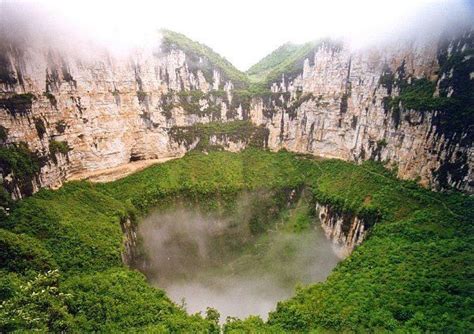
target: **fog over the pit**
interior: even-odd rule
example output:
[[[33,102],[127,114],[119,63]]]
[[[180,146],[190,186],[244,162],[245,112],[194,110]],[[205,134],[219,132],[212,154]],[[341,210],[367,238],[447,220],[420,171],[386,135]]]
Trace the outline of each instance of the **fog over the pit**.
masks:
[[[287,41],[300,43],[326,37],[344,39],[357,48],[408,38],[433,37],[444,31],[474,22],[474,3],[469,0],[417,0],[380,1],[368,0],[355,1],[337,0],[328,1],[300,0],[226,1],[225,5],[211,0],[191,1],[180,0],[166,1],[114,1],[110,0],[98,1],[87,0],[79,1],[46,0],[28,1],[3,0],[0,4],[0,35],[19,41],[27,39],[27,43],[72,50],[85,56],[92,47],[105,48],[116,55],[126,55],[137,48],[156,46],[159,42],[158,28],[166,28],[177,31],[208,45],[227,58],[240,69],[244,70]]]
[[[139,225],[139,235],[147,258],[146,265],[140,267],[153,285],[164,289],[170,297],[179,305],[182,301],[189,313],[205,312],[206,307],[215,307],[221,314],[221,321],[225,321],[227,315],[243,318],[250,315],[259,315],[266,319],[268,312],[275,309],[277,302],[292,296],[298,284],[306,284],[324,280],[339,261],[336,248],[325,236],[317,221],[311,228],[299,233],[290,232],[277,225],[272,225],[267,232],[257,237],[251,235],[248,224],[252,216],[252,200],[268,194],[244,194],[238,201],[238,207],[235,214],[229,216],[213,213],[204,213],[197,208],[179,207],[172,210],[156,211],[148,215]]]

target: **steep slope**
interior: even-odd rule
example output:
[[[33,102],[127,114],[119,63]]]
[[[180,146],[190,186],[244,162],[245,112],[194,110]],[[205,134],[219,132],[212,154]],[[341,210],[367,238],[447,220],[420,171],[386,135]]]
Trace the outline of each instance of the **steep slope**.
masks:
[[[246,72],[249,77],[251,81],[256,81],[256,82],[265,80],[266,76],[274,69],[289,59],[302,48],[302,46],[290,43],[286,43],[281,46],[262,59],[257,63],[250,67]]]
[[[2,39],[0,62],[0,163],[3,187],[2,206],[8,206],[11,194],[15,199],[30,194],[42,187],[58,187],[66,179],[87,172],[111,168],[136,160],[175,157],[195,148],[202,137],[214,147],[236,150],[242,149],[249,141],[236,134],[230,137],[192,130],[201,124],[216,123],[208,129],[218,129],[224,122],[249,120],[261,143],[272,150],[284,148],[292,151],[359,162],[370,159],[384,161],[388,167],[396,168],[400,177],[419,180],[423,185],[437,189],[455,188],[469,192],[473,191],[472,71],[472,29],[457,36],[435,37],[431,40],[401,41],[355,51],[342,44],[326,40],[297,46],[283,46],[256,65],[250,73],[261,78],[255,82],[207,47],[174,32],[162,31],[163,43],[136,50],[128,56],[118,56],[98,48],[91,48],[87,55],[69,50],[42,48],[29,43]]]
[[[379,164],[368,162],[358,165],[338,160],[324,160],[285,152],[273,153],[261,150],[246,150],[241,153],[220,152],[190,153],[183,158],[152,167],[123,179],[107,184],[92,184],[85,182],[72,182],[55,191],[45,190],[19,202],[6,220],[0,222],[1,294],[8,301],[0,310],[0,330],[68,330],[72,332],[119,332],[123,331],[174,332],[206,332],[214,327],[213,317],[190,316],[168,300],[162,291],[151,288],[141,274],[123,267],[122,256],[126,261],[136,248],[135,228],[139,217],[157,205],[169,207],[177,198],[193,204],[199,203],[210,212],[218,212],[235,205],[239,192],[251,190],[281,189],[284,201],[304,185],[321,220],[343,217],[342,232],[349,233],[351,217],[359,217],[369,231],[364,242],[336,267],[326,282],[298,289],[295,298],[279,303],[266,324],[259,318],[231,321],[226,326],[226,330],[258,332],[360,331],[443,332],[470,332],[474,328],[470,315],[472,307],[470,274],[472,270],[473,198],[458,193],[448,194],[430,192],[417,186],[413,182],[397,180]],[[48,269],[57,270],[44,276],[37,273]],[[269,221],[264,213],[259,220],[263,225]],[[257,200],[258,212],[266,212]]]
[[[55,187],[74,174],[117,166],[134,160],[178,156],[195,146],[197,142],[184,143],[173,140],[179,129],[213,121],[242,120],[249,109],[243,110],[238,98],[233,98],[234,83],[226,77],[235,78],[235,85],[242,85],[246,78],[226,61],[207,48],[178,34],[165,31],[162,44],[134,51],[129,57],[118,56],[96,48],[90,48],[88,55],[62,50],[50,50],[47,46],[39,49],[14,41],[3,41],[1,47],[0,118],[1,163],[4,188],[16,198],[30,194],[43,186]]]
[[[265,125],[270,131],[269,145],[272,149],[285,148],[292,151],[357,161],[372,159],[383,161],[397,169],[399,177],[414,179],[418,178],[423,185],[438,189],[446,189],[451,187],[473,192],[473,106],[473,32],[472,28],[457,36],[444,36],[431,41],[395,42],[383,46],[355,51],[327,42],[317,46],[313,58],[306,58],[294,75],[286,75],[271,85],[273,94],[263,99],[254,99],[251,114],[253,123]]]
[[[168,30],[161,30],[162,35],[161,48],[164,52],[168,52],[173,49],[183,50],[187,56],[187,64],[190,68],[194,67],[205,72],[203,72],[208,82],[212,82],[213,70],[215,69],[220,70],[217,72],[223,76],[222,80],[225,82],[230,81],[238,88],[244,88],[246,85],[248,80],[246,75],[237,69],[227,60],[207,46],[192,40],[182,34]]]

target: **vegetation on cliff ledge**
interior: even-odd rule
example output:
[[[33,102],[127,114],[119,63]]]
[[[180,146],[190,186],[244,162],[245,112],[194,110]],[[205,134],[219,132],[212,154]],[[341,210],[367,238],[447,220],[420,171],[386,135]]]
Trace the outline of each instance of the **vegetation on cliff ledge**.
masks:
[[[10,194],[14,193],[14,187],[17,186],[20,190],[22,194],[31,195],[33,191],[32,181],[36,176],[44,164],[44,159],[36,152],[32,152],[24,142],[20,142],[19,144],[13,144],[1,147],[0,148],[0,173],[1,177],[0,190],[0,208],[0,219],[3,214],[3,209],[10,207],[11,203],[11,199]]]
[[[115,182],[104,184],[72,182],[55,191],[43,189],[35,195],[19,202],[9,216],[2,219],[0,225],[1,259],[1,286],[0,331],[29,330],[85,332],[143,331],[148,332],[210,332],[216,329],[216,314],[211,310],[206,316],[190,315],[169,300],[163,292],[148,285],[143,275],[124,267],[121,258],[123,235],[120,222],[129,217],[135,225],[137,218],[158,204],[163,205],[176,196],[184,196],[190,201],[205,203],[209,210],[215,210],[229,202],[243,189],[290,189],[304,185],[311,191],[313,200],[329,205],[342,212],[360,215],[375,222],[365,242],[337,266],[326,282],[299,288],[295,297],[279,303],[266,322],[255,316],[245,320],[230,319],[224,327],[225,332],[393,331],[412,332],[469,332],[473,330],[470,274],[472,270],[474,205],[472,198],[456,193],[448,194],[434,193],[418,187],[412,182],[400,181],[378,164],[368,163],[357,165],[335,160],[320,160],[284,152],[274,153],[250,149],[239,154],[213,151],[206,154],[193,152],[181,159],[154,166]]]
[[[9,97],[3,98],[0,99],[0,107],[8,111],[13,117],[19,116],[23,116],[31,112],[33,101],[37,98],[33,94],[29,93],[23,94],[15,94]]]
[[[302,72],[305,58],[312,60],[311,54],[314,58],[314,53],[315,49],[318,44],[315,42],[310,42],[300,45],[285,44],[271,53],[249,69],[247,72],[252,81],[267,86],[282,79],[282,75],[285,75],[286,79],[293,77],[297,73]]]
[[[215,52],[207,46],[198,42],[192,40],[182,34],[164,29],[166,30],[161,30],[162,36],[162,44],[161,46],[163,50],[168,50],[178,48],[194,58],[199,62],[199,58],[205,58],[222,71],[223,75],[233,82],[235,86],[245,86],[248,81],[246,75],[237,69],[226,59]],[[207,68],[201,68],[201,69],[209,82],[212,77],[213,73],[205,73]]]
[[[181,127],[175,126],[170,129],[170,135],[171,139],[179,144],[183,144],[189,148],[192,144],[196,144],[195,149],[200,151],[217,150],[223,150],[226,142],[239,143],[245,144],[246,147],[263,148],[267,148],[268,142],[269,130],[262,126],[256,126],[249,121],[234,121],[232,122],[213,122],[205,124],[196,124],[192,126],[183,126]]]
[[[71,149],[66,141],[62,141],[50,140],[49,142],[49,146],[50,156],[52,161],[57,164],[57,154],[67,155],[67,154]]]

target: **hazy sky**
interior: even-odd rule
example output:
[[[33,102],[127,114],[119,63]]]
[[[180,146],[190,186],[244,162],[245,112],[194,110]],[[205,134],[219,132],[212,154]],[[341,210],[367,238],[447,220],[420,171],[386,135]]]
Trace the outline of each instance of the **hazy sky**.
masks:
[[[287,41],[302,42],[328,36],[344,36],[350,38],[356,46],[399,34],[404,34],[408,28],[411,31],[432,30],[472,16],[474,0],[414,0],[378,1],[362,0],[356,1],[330,0],[326,1],[308,0],[276,0],[186,1],[182,0],[148,1],[137,0],[127,1],[108,0],[103,1],[95,0],[70,1],[60,0],[43,0],[28,3],[28,7],[37,9],[42,17],[38,24],[52,26],[58,24],[66,25],[102,43],[106,43],[115,47],[126,47],[148,42],[150,38],[156,38],[150,33],[161,27],[181,32],[192,38],[208,45],[228,59],[240,69],[244,70],[280,45]],[[10,0],[0,0],[0,2],[18,3]]]

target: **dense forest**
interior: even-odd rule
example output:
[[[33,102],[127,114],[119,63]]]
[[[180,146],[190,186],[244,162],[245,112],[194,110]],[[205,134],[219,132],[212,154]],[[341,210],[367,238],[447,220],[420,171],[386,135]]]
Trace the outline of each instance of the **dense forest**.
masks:
[[[248,149],[241,153],[211,151],[207,154],[192,152],[181,159],[154,166],[115,182],[100,184],[85,182],[70,182],[57,191],[43,189],[32,197],[15,203],[11,213],[1,222],[0,236],[2,272],[0,322],[1,331],[26,330],[57,331],[77,331],[214,332],[219,331],[218,312],[210,308],[206,315],[189,315],[179,306],[170,301],[163,291],[150,287],[143,275],[124,266],[121,257],[124,245],[123,223],[128,219],[135,225],[152,208],[178,197],[201,204],[206,210],[215,211],[231,206],[239,192],[254,189],[293,189],[303,186],[310,190],[312,201],[331,205],[336,210],[371,218],[374,223],[365,242],[337,266],[326,282],[298,288],[295,297],[279,303],[266,322],[257,317],[245,319],[228,319],[223,326],[224,332],[274,332],[323,330],[346,331],[388,330],[461,332],[474,330],[470,315],[472,309],[471,290],[474,204],[471,197],[457,193],[448,194],[434,193],[419,187],[413,182],[398,180],[378,163],[368,162],[360,165],[334,160],[322,160],[286,152],[272,153],[256,149]]]

